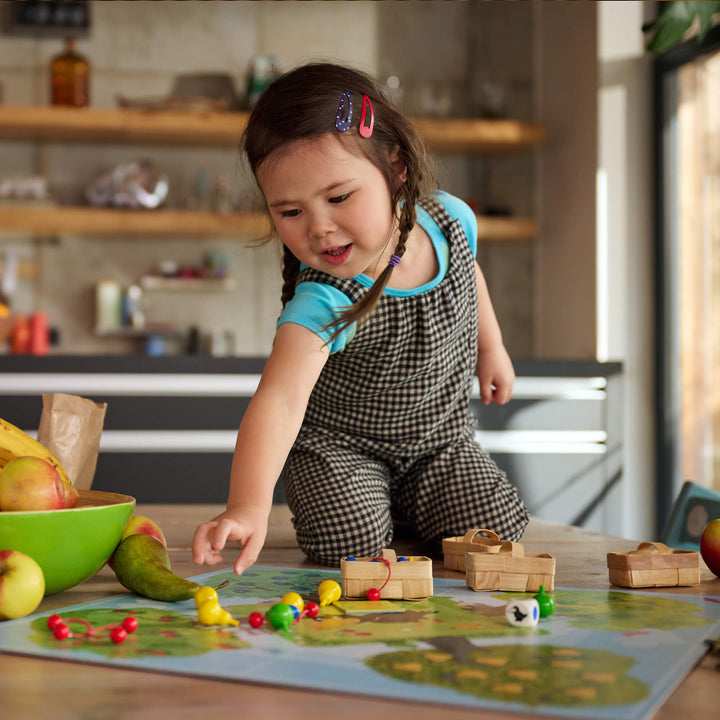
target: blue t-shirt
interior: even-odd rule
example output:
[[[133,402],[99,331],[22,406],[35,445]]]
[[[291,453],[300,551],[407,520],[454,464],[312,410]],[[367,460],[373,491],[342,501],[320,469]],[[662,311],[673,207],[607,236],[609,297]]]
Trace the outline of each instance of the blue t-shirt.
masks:
[[[297,286],[294,296],[286,305],[278,321],[277,326],[289,322],[301,325],[315,333],[327,343],[333,332],[324,328],[337,316],[339,310],[352,304],[348,296],[336,288],[322,283],[314,282],[302,282]],[[429,236],[435,250],[439,266],[439,271],[434,279],[416,288],[408,289],[385,288],[384,294],[399,297],[405,297],[423,293],[437,286],[445,276],[448,266],[448,245],[441,229],[423,208],[417,206],[417,222]],[[443,191],[437,191],[432,195],[447,211],[453,220],[459,220],[469,243],[473,256],[477,253],[477,220],[474,213],[465,202]],[[328,345],[330,354],[343,350],[355,335],[356,323],[351,323]],[[352,278],[369,289],[375,281],[362,273]]]

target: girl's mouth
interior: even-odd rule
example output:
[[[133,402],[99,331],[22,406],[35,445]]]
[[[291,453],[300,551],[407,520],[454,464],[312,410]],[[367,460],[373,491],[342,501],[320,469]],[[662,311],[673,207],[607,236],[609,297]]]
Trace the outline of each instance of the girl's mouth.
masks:
[[[346,261],[350,253],[352,245],[348,243],[348,245],[329,248],[323,251],[322,254],[327,261],[333,265],[340,265]]]

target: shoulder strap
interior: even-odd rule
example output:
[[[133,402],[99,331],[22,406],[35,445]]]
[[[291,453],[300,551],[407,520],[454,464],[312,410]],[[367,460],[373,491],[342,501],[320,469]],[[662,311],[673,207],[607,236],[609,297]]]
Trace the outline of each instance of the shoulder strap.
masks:
[[[351,278],[339,278],[312,268],[306,267],[301,270],[296,281],[296,286],[303,282],[314,282],[331,286],[342,292],[354,303],[362,296],[366,289],[359,283]]]
[[[455,222],[451,217],[443,205],[442,205],[432,196],[430,195],[423,198],[418,204],[434,219],[445,235],[447,229]]]

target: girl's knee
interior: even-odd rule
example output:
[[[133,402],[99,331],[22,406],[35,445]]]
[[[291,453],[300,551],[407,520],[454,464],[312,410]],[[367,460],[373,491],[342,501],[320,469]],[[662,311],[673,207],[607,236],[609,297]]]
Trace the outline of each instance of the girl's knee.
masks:
[[[333,567],[338,567],[342,558],[350,556],[361,557],[373,557],[378,556],[381,550],[389,545],[392,538],[392,526],[389,518],[387,523],[381,523],[374,525],[364,525],[351,528],[343,527],[333,523],[321,524],[316,524],[310,527],[295,526],[298,543],[302,551],[312,560],[321,564]]]
[[[347,450],[337,450],[326,457],[316,453],[294,453],[289,459],[284,472],[286,499],[291,510],[299,546],[310,559],[325,565],[339,566],[340,560],[348,555],[365,556],[377,553],[391,541],[392,533],[387,468],[382,464]]]
[[[405,499],[415,526],[422,538],[436,549],[443,538],[463,535],[471,528],[482,528],[493,530],[504,540],[518,540],[523,534],[529,518],[528,511],[517,490],[494,461],[473,442],[452,448],[447,462],[431,464],[417,480],[414,493]]]

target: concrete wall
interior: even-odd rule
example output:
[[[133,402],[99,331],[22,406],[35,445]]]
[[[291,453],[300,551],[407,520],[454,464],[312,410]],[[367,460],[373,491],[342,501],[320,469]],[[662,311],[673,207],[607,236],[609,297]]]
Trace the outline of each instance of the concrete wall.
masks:
[[[93,27],[89,38],[78,40],[77,47],[92,63],[91,105],[113,108],[117,94],[132,98],[159,97],[169,94],[176,74],[217,71],[231,75],[239,92],[244,90],[250,60],[257,53],[275,54],[283,70],[307,60],[332,59],[363,68],[383,79],[397,73],[401,81],[399,101],[409,112],[425,112],[444,102],[450,115],[478,113],[488,81],[501,90],[508,115],[533,120],[532,29],[530,3],[422,2],[166,3],[93,3]],[[110,353],[135,351],[134,342],[94,337],[93,287],[99,278],[114,277],[127,287],[166,258],[194,265],[209,250],[226,253],[238,290],[219,294],[146,294],[148,320],[172,322],[182,329],[195,324],[205,332],[233,332],[238,355],[255,355],[269,352],[279,305],[278,257],[275,248],[249,249],[242,241],[128,238],[113,239],[64,237],[56,244],[37,244],[28,238],[0,237],[0,255],[9,249],[37,262],[41,273],[36,282],[22,282],[15,299],[17,311],[45,310],[60,333],[59,353]],[[60,202],[83,203],[84,187],[98,175],[118,163],[146,156],[165,170],[171,179],[169,204],[181,208],[193,192],[199,169],[205,169],[212,182],[221,172],[230,175],[235,194],[244,196],[251,185],[235,152],[225,150],[60,144],[0,143],[0,176],[45,173],[55,196]],[[508,246],[483,246],[479,253],[511,355],[528,358],[532,351],[533,240]],[[447,190],[486,203],[506,206],[519,215],[533,215],[534,153],[490,162],[482,158],[438,157],[439,179]],[[59,39],[37,39],[0,35],[0,82],[5,103],[16,105],[46,104],[48,99],[48,62],[62,48]]]
[[[535,3],[535,19],[537,38],[536,75],[539,120],[548,126],[549,140],[539,151],[540,159],[537,188],[542,241],[536,245],[535,352],[540,356],[551,354],[558,357],[594,357],[596,352],[595,176],[597,165],[597,3]]]

